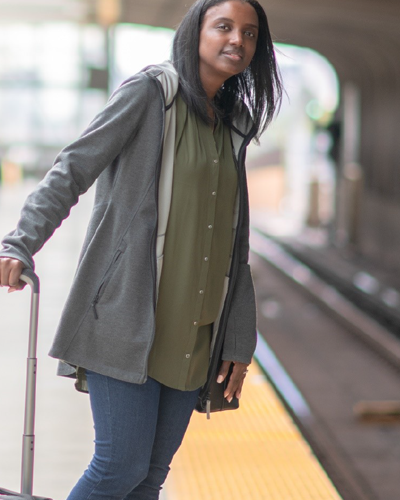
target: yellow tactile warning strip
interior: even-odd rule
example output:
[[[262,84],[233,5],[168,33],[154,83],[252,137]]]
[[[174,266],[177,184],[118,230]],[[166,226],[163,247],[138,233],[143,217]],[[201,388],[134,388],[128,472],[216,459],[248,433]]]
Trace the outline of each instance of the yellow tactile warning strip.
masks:
[[[211,419],[207,421],[205,415],[194,414],[183,444],[173,460],[171,471],[165,486],[166,500],[262,500],[341,500],[340,496],[274,391],[254,361],[248,374],[239,410],[212,414]]]

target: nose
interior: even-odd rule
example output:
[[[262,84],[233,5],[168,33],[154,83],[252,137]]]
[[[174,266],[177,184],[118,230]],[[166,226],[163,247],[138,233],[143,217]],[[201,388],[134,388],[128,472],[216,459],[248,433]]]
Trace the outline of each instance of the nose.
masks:
[[[230,43],[233,45],[238,46],[243,46],[243,41],[244,41],[242,32],[239,30],[232,30],[231,33]]]

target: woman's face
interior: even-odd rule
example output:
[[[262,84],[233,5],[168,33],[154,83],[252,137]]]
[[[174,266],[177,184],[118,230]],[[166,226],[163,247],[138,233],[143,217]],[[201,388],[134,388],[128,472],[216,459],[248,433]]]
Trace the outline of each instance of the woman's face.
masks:
[[[230,77],[243,71],[250,63],[256,50],[259,23],[257,13],[249,3],[243,3],[239,0],[229,0],[209,8],[205,14],[200,31],[199,54],[199,67],[200,77],[205,88],[214,82],[219,87]]]

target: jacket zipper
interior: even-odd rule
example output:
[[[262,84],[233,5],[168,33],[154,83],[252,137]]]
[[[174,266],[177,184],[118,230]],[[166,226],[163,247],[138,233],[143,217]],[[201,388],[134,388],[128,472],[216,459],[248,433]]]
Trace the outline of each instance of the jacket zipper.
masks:
[[[227,317],[229,312],[232,299],[233,289],[237,276],[238,267],[239,267],[238,256],[239,230],[242,224],[243,214],[243,208],[240,202],[239,209],[239,214],[233,254],[232,267],[232,273],[230,277],[223,316],[221,319],[212,357],[209,367],[207,381],[199,394],[200,406],[206,410],[207,419],[211,419],[211,409],[210,386],[212,377],[216,376],[216,371],[218,367],[219,356],[223,346],[223,341],[225,336]],[[245,168],[244,161],[242,161],[247,146],[253,136],[250,132],[240,148],[237,160],[239,167]],[[243,182],[240,185],[241,189],[244,189]]]
[[[159,81],[155,77],[156,84],[158,85],[162,100],[164,108],[162,129],[160,145],[160,149],[158,158],[157,167],[155,174],[155,202],[156,206],[157,222],[152,235],[151,248],[152,256],[151,263],[152,261],[153,285],[153,299],[154,311],[156,311],[157,297],[157,263],[156,246],[157,242],[159,210],[158,201],[159,196],[158,194],[162,160],[163,148],[163,144],[165,129],[165,116],[166,110],[170,108],[174,101],[176,96],[174,98],[167,109],[164,94]]]
[[[161,170],[163,149],[163,144],[165,129],[165,120],[166,106],[164,92],[158,79],[155,77],[154,79],[159,89],[163,106],[163,120],[159,154],[155,175],[155,199],[157,222],[152,234],[150,251],[151,253],[151,265],[153,284],[153,298],[154,320],[155,324],[155,320],[157,301],[157,256],[156,249],[158,229],[158,221],[159,217],[158,210],[159,210],[158,201],[159,182]],[[152,340],[153,342],[155,331],[155,326],[154,328]],[[151,348],[150,346],[146,356],[148,356]],[[147,377],[147,367],[144,375]],[[153,78],[150,75],[149,78]]]

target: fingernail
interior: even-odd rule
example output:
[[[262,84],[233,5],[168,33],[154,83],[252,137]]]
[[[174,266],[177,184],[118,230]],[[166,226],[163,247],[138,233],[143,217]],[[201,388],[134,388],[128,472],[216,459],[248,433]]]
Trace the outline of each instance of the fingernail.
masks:
[[[229,397],[228,396],[227,401],[230,403],[231,402],[233,398],[231,397],[233,396]]]
[[[219,375],[217,379],[217,383],[222,383],[224,379],[225,378],[221,375]]]

